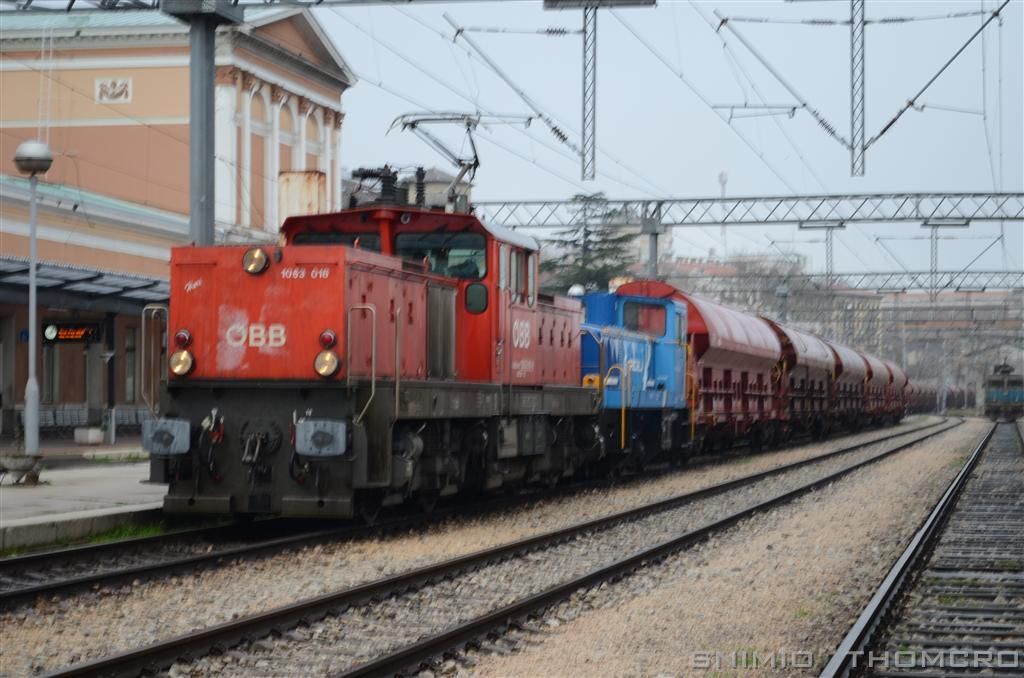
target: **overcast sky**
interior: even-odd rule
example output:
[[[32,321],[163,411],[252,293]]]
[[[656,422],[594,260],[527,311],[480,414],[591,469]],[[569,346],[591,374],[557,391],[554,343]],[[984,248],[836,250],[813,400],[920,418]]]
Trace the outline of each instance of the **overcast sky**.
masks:
[[[718,196],[720,172],[726,171],[728,195],[761,195],[920,191],[1024,191],[1024,2],[1015,0],[1004,10],[1002,28],[994,23],[984,32],[985,80],[980,35],[921,97],[925,111],[910,111],[866,152],[866,177],[850,177],[850,154],[807,113],[727,121],[708,104],[796,104],[795,100],[746,47],[727,30],[714,31],[715,11],[727,16],[773,19],[772,23],[734,22],[739,33],[844,137],[850,137],[849,27],[777,22],[813,19],[848,20],[847,2],[697,2],[660,0],[657,7],[600,10],[598,24],[598,180],[582,183],[578,158],[536,119],[529,128],[501,124],[481,130],[477,138],[482,164],[475,181],[476,199],[562,198],[601,191],[614,198]],[[346,166],[447,166],[442,158],[409,132],[388,131],[393,119],[403,113],[430,110],[531,114],[529,107],[461,40],[454,43],[446,12],[459,26],[527,31],[551,27],[581,28],[581,11],[544,11],[540,0],[518,2],[440,3],[316,10],[361,81],[344,95],[343,159]],[[868,139],[875,135],[980,26],[983,16],[867,26],[866,114]],[[581,36],[550,37],[531,33],[469,33],[470,38],[578,144],[581,112]],[[900,261],[894,261],[873,239],[879,235],[921,237],[926,232],[914,226],[851,227],[841,235],[836,247],[837,271],[928,269],[928,241],[888,242]],[[917,2],[867,2],[867,18],[934,17],[995,8],[994,2]],[[979,224],[959,233],[974,239],[940,244],[940,269],[960,269],[991,243],[1000,226]],[[767,240],[817,240],[822,233],[745,227],[728,231],[729,253],[773,251]],[[973,267],[978,269],[1021,268],[1024,264],[1021,223],[1009,223],[1004,247],[995,244]],[[723,247],[717,229],[677,231],[676,254],[701,256]],[[824,269],[823,244],[779,244],[808,256],[814,269]],[[439,132],[459,149],[462,133],[443,129]]]

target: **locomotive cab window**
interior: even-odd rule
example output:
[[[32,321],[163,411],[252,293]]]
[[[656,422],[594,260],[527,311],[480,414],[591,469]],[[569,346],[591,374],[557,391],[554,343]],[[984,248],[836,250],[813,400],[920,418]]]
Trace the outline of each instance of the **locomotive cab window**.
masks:
[[[623,323],[626,329],[632,330],[653,336],[664,336],[666,329],[666,310],[664,306],[633,302],[626,302],[623,307]]]
[[[532,293],[529,289],[529,282],[532,278],[532,274],[528,274],[529,267],[532,263],[532,254],[528,260],[526,252],[518,250],[512,250],[510,256],[510,288],[514,302],[523,303],[528,301],[528,296],[530,296],[529,302],[532,306]]]
[[[343,245],[376,252],[381,252],[381,242],[379,234],[375,233],[316,232],[296,233],[292,238],[292,245]]]
[[[486,239],[482,234],[474,233],[400,233],[395,238],[395,251],[399,257],[419,261],[426,260],[432,273],[455,278],[477,280],[483,278],[486,273]]]
[[[536,300],[536,256],[534,253],[530,253],[527,258],[527,298],[529,306],[533,306]]]

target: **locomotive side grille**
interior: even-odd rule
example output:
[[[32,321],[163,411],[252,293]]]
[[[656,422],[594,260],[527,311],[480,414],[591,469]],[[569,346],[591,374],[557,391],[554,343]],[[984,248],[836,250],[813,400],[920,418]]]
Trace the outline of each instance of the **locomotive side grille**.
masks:
[[[438,379],[450,379],[455,377],[455,319],[456,289],[431,285],[428,289],[427,299],[428,303],[427,323],[428,339],[427,353],[428,377]]]

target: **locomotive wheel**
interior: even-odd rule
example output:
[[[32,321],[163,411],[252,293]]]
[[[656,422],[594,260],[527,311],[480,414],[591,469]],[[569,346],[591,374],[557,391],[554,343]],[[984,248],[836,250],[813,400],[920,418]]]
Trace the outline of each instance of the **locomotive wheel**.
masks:
[[[416,499],[419,506],[424,513],[431,513],[436,507],[440,497],[440,489],[431,489],[429,490],[420,490],[416,492]]]
[[[357,513],[364,522],[369,525],[375,524],[380,514],[383,504],[385,493],[382,489],[360,490],[355,497],[356,509]]]

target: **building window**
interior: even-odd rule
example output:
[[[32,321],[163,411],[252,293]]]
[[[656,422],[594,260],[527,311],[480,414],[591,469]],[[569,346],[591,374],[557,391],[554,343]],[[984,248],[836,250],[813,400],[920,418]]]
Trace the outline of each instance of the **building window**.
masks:
[[[125,403],[131,404],[136,402],[137,396],[137,369],[136,346],[136,328],[132,327],[125,329]]]
[[[54,403],[58,397],[58,359],[57,344],[49,343],[44,343],[42,349],[42,379],[41,402],[46,403]]]

